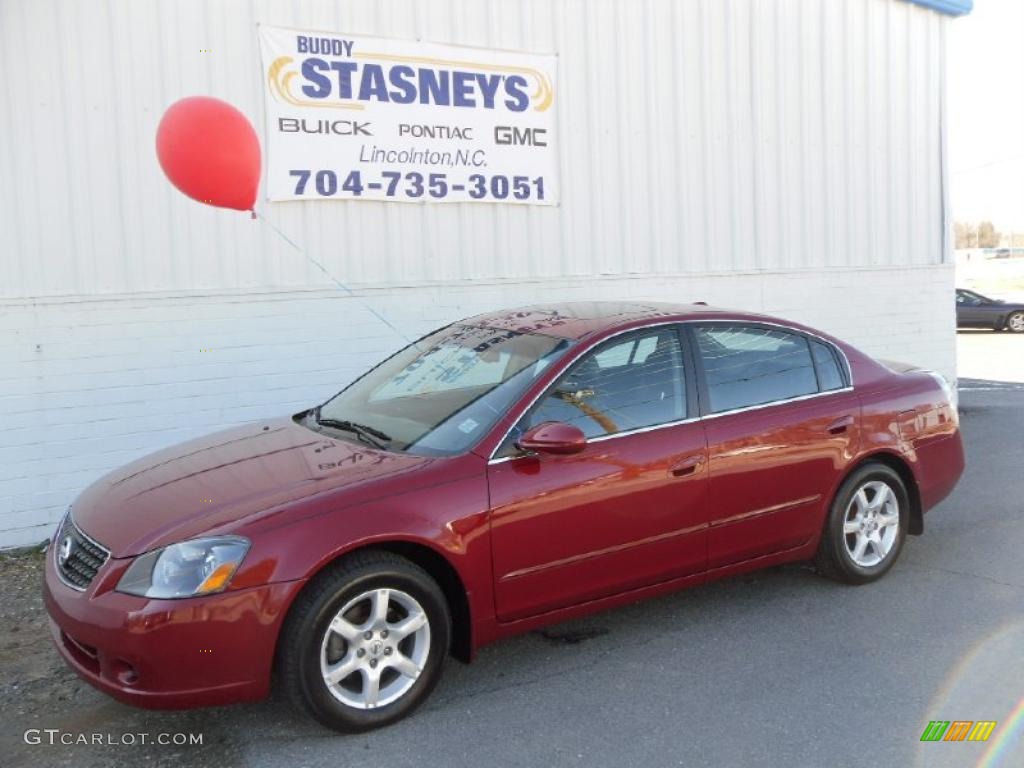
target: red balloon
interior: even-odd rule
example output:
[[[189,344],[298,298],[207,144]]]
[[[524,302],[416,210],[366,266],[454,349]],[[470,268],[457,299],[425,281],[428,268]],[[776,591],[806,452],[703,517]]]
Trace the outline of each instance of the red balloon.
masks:
[[[156,147],[160,165],[171,182],[188,197],[209,205],[240,210],[252,210],[255,203],[261,168],[261,151],[258,137],[246,116],[228,103],[211,97],[193,96],[177,101],[166,110],[157,129]]]

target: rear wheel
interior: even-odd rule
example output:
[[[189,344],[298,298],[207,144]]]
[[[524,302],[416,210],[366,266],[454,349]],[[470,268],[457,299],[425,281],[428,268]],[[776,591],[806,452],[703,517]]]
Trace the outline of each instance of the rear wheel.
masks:
[[[387,725],[411,713],[427,697],[439,679],[449,648],[450,618],[446,601],[438,585],[425,571],[401,557],[385,552],[367,552],[354,554],[321,575],[302,594],[291,611],[282,636],[280,661],[281,681],[290,699],[326,726],[344,732],[357,732]]]
[[[909,521],[909,495],[899,474],[885,464],[871,463],[859,468],[843,483],[832,504],[815,560],[818,570],[831,578],[850,584],[864,584],[882,577],[894,564],[903,546]]]
[[[1007,319],[1006,328],[1011,331],[1018,333],[1024,333],[1024,311],[1013,312]]]

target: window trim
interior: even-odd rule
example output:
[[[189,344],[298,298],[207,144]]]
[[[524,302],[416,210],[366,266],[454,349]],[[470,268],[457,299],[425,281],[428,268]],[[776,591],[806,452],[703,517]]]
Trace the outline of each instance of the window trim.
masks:
[[[854,391],[855,385],[849,360],[842,348],[815,332],[765,320],[691,319],[663,321],[642,326],[623,329],[604,338],[596,344],[568,350],[562,362],[564,367],[549,385],[540,390],[505,431],[487,459],[488,466],[522,458],[531,454],[522,453],[501,457],[496,455],[516,425],[550,389],[581,357],[605,342],[625,334],[668,325],[676,325],[682,346],[687,388],[687,418],[673,422],[634,429],[588,439],[586,443],[599,442],[745,412]],[[705,389],[706,382],[693,331],[694,326],[715,324],[763,326],[772,329],[778,329],[822,342],[830,348],[840,362],[840,373],[846,383],[843,388],[824,391],[718,412],[704,412],[707,396]],[[691,394],[696,396],[696,410],[690,411]],[[691,389],[691,378],[695,380]]]
[[[837,389],[797,396],[781,400],[777,400],[730,410],[711,413],[701,417],[703,420],[732,415],[739,413],[798,402],[843,393],[852,392],[854,388],[850,385],[841,389]]]
[[[804,330],[765,321],[717,320],[688,321],[686,331],[699,378],[698,394],[700,402],[700,418],[710,418],[793,402],[836,393],[853,390],[852,371],[845,353],[833,343],[817,334]],[[805,342],[814,373],[817,391],[810,393],[758,403],[721,411],[712,411],[710,405],[710,394],[705,370],[696,335],[696,328],[715,325],[724,326],[741,326],[747,328],[781,331],[802,338]],[[811,340],[823,343],[836,360],[843,383],[842,387],[829,390],[822,390],[818,365],[814,358],[813,349],[810,344]]]

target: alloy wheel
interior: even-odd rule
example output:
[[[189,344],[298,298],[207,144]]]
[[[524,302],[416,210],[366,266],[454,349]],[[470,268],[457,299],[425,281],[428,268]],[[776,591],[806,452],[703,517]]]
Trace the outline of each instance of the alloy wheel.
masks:
[[[863,484],[852,497],[844,515],[843,536],[848,555],[856,565],[866,568],[874,567],[883,562],[892,550],[898,538],[900,515],[899,503],[896,493],[885,481],[873,480]]]
[[[376,709],[392,703],[407,693],[421,675],[430,651],[431,636],[428,615],[418,601],[406,592],[396,589],[380,588],[364,592],[346,603],[328,625],[321,643],[320,666],[324,682],[332,695],[346,705],[359,709]]]

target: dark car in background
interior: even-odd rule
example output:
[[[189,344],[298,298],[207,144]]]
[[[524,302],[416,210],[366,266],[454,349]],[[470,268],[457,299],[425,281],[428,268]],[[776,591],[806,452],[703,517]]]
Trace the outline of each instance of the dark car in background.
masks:
[[[1014,303],[990,298],[976,292],[965,289],[956,289],[956,312],[958,328],[986,328],[998,331],[1007,330],[1018,333],[1024,333],[1024,303]]]

